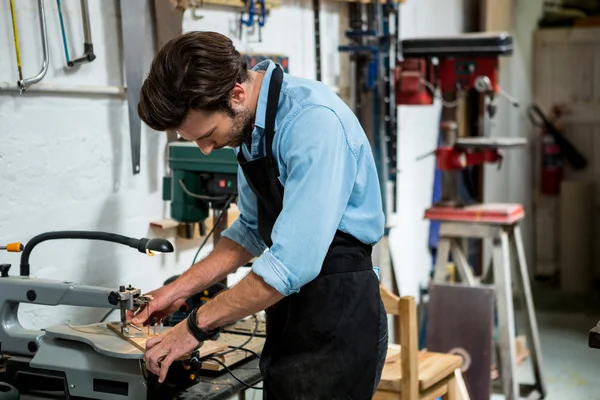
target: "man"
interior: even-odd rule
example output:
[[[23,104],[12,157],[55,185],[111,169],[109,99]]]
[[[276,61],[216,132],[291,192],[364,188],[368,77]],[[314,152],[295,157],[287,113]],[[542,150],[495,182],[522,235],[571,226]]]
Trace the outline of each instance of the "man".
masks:
[[[133,323],[146,323],[148,319],[168,315],[179,307],[187,298],[220,280],[255,256],[252,271],[235,286],[222,292],[164,335],[147,341],[146,367],[163,381],[172,362],[182,355],[192,351],[224,325],[266,309],[267,315],[267,338],[261,359],[265,396],[269,399],[371,399],[379,380],[387,346],[387,322],[379,293],[378,278],[371,262],[371,248],[383,235],[384,219],[375,163],[365,134],[352,111],[324,84],[284,74],[280,66],[266,60],[250,71],[228,37],[212,32],[191,32],[173,39],[160,50],[142,87],[138,111],[142,120],[153,129],[160,131],[175,130],[183,139],[195,142],[204,154],[227,146],[235,148],[239,163],[238,184],[240,217],[226,230],[210,255],[193,266],[174,282],[151,292],[154,298],[148,305],[149,309],[136,314]]]

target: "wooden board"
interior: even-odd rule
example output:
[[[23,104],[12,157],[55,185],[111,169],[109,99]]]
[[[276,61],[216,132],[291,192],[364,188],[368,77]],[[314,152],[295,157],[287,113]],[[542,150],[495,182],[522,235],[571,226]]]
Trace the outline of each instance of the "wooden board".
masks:
[[[223,328],[223,332],[244,334],[249,336],[254,330],[256,325],[254,319],[250,318],[242,321],[239,321],[234,324],[227,326]],[[266,323],[259,320],[258,328],[254,336],[266,337]]]
[[[171,229],[177,229],[178,233],[180,237],[192,240],[197,240],[203,238],[210,232],[214,225],[213,210],[210,208],[208,216],[203,223],[205,230],[205,235],[200,234],[199,224],[194,224],[191,237],[188,237],[187,229],[188,229],[187,225],[169,218],[158,219],[150,221],[149,224],[151,228],[164,230]],[[240,212],[236,204],[232,204],[228,210],[226,216],[227,224],[223,228],[228,228],[239,218]]]
[[[430,301],[428,311],[428,322],[426,347],[431,351],[456,354],[461,356],[464,360],[461,370],[470,395],[475,399],[490,398],[493,340],[494,291],[489,287],[468,287],[461,285],[455,285],[433,284],[430,289]]]
[[[457,356],[440,353],[425,351],[418,352],[418,372],[419,390],[424,391],[434,386],[437,382],[453,373],[454,370],[460,367],[461,359]],[[401,392],[402,388],[402,368],[400,358],[400,353],[401,349],[396,345],[394,346],[390,345],[378,389],[386,391]]]
[[[242,360],[254,356],[254,354],[240,349],[223,355],[218,355],[220,352],[214,357],[229,367]],[[225,345],[229,350],[229,346],[239,346],[245,343],[250,336],[246,335],[233,334],[229,333],[221,333],[216,342]],[[261,354],[266,339],[262,337],[254,337],[247,343],[243,347],[259,354]],[[215,371],[220,371],[224,369],[222,365],[215,361],[211,360],[203,361],[201,369]]]
[[[146,350],[146,342],[151,338],[158,335],[154,335],[152,327],[151,326],[149,335],[147,327],[142,327],[141,336],[133,337],[125,336],[121,334],[119,322],[111,322],[106,324],[108,328],[116,333],[123,339],[132,344],[143,352]],[[221,352],[227,349],[228,344],[216,341],[205,341],[201,348],[199,350],[200,357],[204,357],[214,353]],[[165,334],[172,327],[163,327],[162,334]],[[185,359],[189,358],[189,354],[180,358],[181,359]],[[135,329],[129,328],[133,330]]]

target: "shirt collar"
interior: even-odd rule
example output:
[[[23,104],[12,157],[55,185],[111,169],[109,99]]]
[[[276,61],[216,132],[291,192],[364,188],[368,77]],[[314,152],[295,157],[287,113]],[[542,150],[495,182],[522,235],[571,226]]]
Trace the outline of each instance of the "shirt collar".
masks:
[[[251,69],[254,71],[265,71],[264,77],[261,86],[259,93],[254,124],[262,129],[265,129],[266,112],[268,96],[269,89],[272,72],[276,66],[274,62],[270,60],[264,60]]]

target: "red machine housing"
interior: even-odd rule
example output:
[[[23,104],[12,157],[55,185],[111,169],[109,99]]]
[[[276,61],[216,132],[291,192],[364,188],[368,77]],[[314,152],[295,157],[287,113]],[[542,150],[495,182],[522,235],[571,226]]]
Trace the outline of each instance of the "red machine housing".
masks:
[[[496,163],[502,161],[502,156],[498,150],[494,148],[476,149],[477,150],[464,149],[448,146],[437,147],[435,151],[438,169],[447,171],[464,169],[468,166],[477,165],[485,163]]]
[[[433,104],[434,96],[431,89],[433,87],[440,88],[442,95],[460,90],[466,91],[475,88],[475,82],[478,77],[488,77],[490,85],[489,91],[497,92],[498,88],[497,80],[498,62],[498,57],[455,57],[453,58],[440,59],[438,65],[434,65],[430,59],[424,58],[408,58],[399,62],[396,68],[396,104],[401,105],[428,105]]]
[[[408,59],[398,64],[395,71],[396,91],[396,103],[406,105],[432,105],[434,100],[432,91],[427,87],[427,83],[433,84],[434,76],[434,66],[425,59]]]

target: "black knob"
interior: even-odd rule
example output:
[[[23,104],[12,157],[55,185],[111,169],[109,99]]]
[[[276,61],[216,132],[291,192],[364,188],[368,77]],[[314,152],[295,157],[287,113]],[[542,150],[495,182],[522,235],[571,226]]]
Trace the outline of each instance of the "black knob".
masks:
[[[108,302],[113,305],[117,305],[119,302],[119,294],[113,291],[109,294],[108,298]]]
[[[9,270],[11,266],[11,264],[2,264],[1,263],[0,268],[1,277],[4,278],[9,276],[8,273]]]

